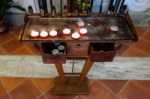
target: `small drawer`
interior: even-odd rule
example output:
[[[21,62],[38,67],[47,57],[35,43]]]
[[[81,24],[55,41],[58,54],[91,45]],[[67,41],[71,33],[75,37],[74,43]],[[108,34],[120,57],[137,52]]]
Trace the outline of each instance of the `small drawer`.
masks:
[[[72,57],[79,57],[77,58],[82,57],[88,57],[88,52],[90,43],[88,42],[82,42],[78,43],[74,42],[76,43],[67,43],[67,56]]]
[[[116,53],[116,51],[114,49],[114,44],[112,43],[96,43],[92,44],[90,53],[91,55],[91,61],[96,62],[109,62],[113,61],[114,57]]]
[[[42,55],[43,61],[45,64],[54,63],[65,63],[66,61],[66,44],[64,43],[56,43],[58,44],[54,43],[42,43]],[[59,50],[58,47],[59,46],[61,46],[59,45],[64,46],[64,50]],[[57,50],[56,52],[59,51],[58,53],[53,54],[55,53],[52,51]]]

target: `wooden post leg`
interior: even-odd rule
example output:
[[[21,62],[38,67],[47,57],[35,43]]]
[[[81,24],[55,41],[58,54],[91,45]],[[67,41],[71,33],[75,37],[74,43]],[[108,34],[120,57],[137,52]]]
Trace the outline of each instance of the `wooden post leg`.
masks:
[[[91,68],[94,63],[95,62],[91,62],[90,59],[91,58],[88,58],[85,63],[83,68],[79,79],[79,84],[78,82],[79,86],[84,80],[87,74]]]
[[[65,79],[63,67],[61,63],[55,63],[55,66],[59,75],[59,77],[63,85],[65,85]]]

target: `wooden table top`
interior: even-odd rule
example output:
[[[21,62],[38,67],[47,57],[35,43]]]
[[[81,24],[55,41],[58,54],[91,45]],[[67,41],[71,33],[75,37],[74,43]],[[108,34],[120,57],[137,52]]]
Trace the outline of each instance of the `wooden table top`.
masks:
[[[108,42],[117,41],[134,40],[132,41],[137,40],[136,34],[134,33],[133,32],[128,22],[124,17],[118,16],[108,17],[110,16],[104,17],[93,17],[75,18],[48,18],[32,17],[28,18],[28,20],[26,24],[23,32],[21,35],[21,41],[61,41],[65,42],[70,41],[91,41]],[[65,27],[70,28],[72,33],[75,31],[79,31],[79,29],[77,26],[77,22],[78,22],[80,21],[84,22],[85,26],[84,26],[87,30],[88,31],[86,35],[82,35],[79,40],[75,40],[70,36],[65,36],[62,32]],[[55,29],[58,33],[57,37],[52,38],[52,37],[43,38],[37,37],[39,38],[32,38],[30,35],[31,31],[36,31],[40,32],[44,30],[44,31],[48,32],[53,29]],[[117,33],[113,33],[110,29],[111,26],[117,26],[119,29]]]

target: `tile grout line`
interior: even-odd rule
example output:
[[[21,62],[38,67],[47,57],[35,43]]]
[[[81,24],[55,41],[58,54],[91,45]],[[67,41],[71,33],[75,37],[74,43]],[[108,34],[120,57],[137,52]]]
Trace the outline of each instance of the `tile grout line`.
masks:
[[[148,43],[150,43],[150,41],[146,39],[142,36],[141,39]]]
[[[147,27],[147,31],[146,29],[143,34],[140,36],[142,37],[147,33],[150,31],[149,27]]]
[[[91,84],[97,80],[93,80],[90,84],[89,82],[89,85],[93,85]]]
[[[0,45],[0,47],[7,56],[8,52]]]
[[[145,55],[147,55],[147,54],[137,48],[134,48],[133,45],[135,44],[133,44],[120,56],[124,56],[125,52],[126,54],[129,48],[133,48],[133,49],[138,51]]]
[[[13,55],[14,52],[17,52],[15,51],[22,49],[20,48],[25,47],[27,50],[28,51],[32,54],[31,55],[35,54],[32,52],[28,49],[27,49],[25,45],[22,45],[22,46],[8,54]],[[18,55],[21,55],[20,52]],[[23,56],[25,54],[22,53]],[[16,55],[18,54],[14,54],[15,55]],[[29,53],[28,55],[30,55]]]
[[[20,86],[26,81],[27,81],[28,78],[25,78],[26,80],[19,84],[13,89],[12,88],[9,92],[8,90],[9,93],[15,89],[16,88]],[[10,77],[12,78],[16,78],[17,80],[17,77]],[[3,85],[4,86],[3,82],[4,83],[3,81],[1,82]],[[6,76],[5,78],[7,78]]]
[[[15,30],[19,31],[19,35],[22,30],[23,30],[23,26],[18,26],[20,27],[15,28]],[[14,32],[14,30],[11,30],[10,33],[13,34],[17,39],[18,37]]]
[[[49,91],[49,90],[53,88],[54,87],[51,87],[49,88],[45,91],[45,93]],[[54,80],[54,85],[55,87],[55,78]]]
[[[2,77],[0,80],[3,87],[8,95],[10,99],[12,99],[12,97],[10,93],[4,86],[3,82],[2,81]]]
[[[33,52],[28,46],[24,45],[25,48],[30,52],[35,55],[37,54]]]
[[[43,95],[45,99],[49,99],[43,94],[40,95],[35,98],[38,99]]]
[[[144,55],[148,55],[146,53],[142,51],[137,48],[135,48],[132,44],[131,48],[135,49],[140,52],[144,54]],[[140,37],[140,39],[144,40],[144,39]],[[147,41],[146,40],[146,42],[147,42]]]
[[[146,88],[144,88],[139,84],[133,81],[130,81],[140,88],[150,94],[150,91],[145,89]]]
[[[1,46],[14,39],[15,38],[10,38],[10,39],[0,44],[0,46]]]
[[[40,97],[42,95],[47,99],[48,99],[46,95],[45,96],[45,92],[42,92],[42,91],[32,79],[31,77],[30,79],[36,88],[40,91],[40,95],[38,96],[37,97],[37,99],[38,99],[38,97]]]
[[[143,37],[145,33],[145,32],[149,31],[147,29],[143,34],[139,36],[139,40],[141,37],[141,39],[146,41],[146,42],[150,43],[149,41],[143,38]],[[127,52],[127,51],[130,47],[136,49],[136,48],[132,47],[136,44],[131,44],[133,45],[128,45],[129,47],[126,51],[125,49],[125,51],[121,56],[125,55],[123,54]],[[143,52],[142,51],[137,49],[139,51],[143,53],[145,55],[147,54]]]
[[[119,97],[118,96],[126,87],[129,83],[131,81],[128,80],[120,90],[116,95],[115,97]]]
[[[115,96],[116,94],[109,88],[100,81],[97,82],[102,85],[104,87]]]

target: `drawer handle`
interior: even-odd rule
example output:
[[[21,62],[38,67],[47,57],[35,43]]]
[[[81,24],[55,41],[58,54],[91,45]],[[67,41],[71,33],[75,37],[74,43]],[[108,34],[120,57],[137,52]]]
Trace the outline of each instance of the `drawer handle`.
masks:
[[[81,44],[76,44],[77,47],[81,47]]]

